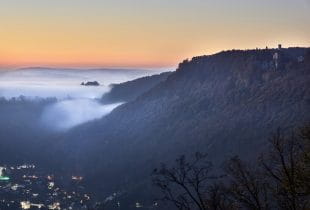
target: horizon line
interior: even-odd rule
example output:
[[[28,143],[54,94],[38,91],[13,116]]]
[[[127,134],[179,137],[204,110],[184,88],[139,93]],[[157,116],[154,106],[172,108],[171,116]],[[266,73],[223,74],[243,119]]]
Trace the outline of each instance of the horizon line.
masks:
[[[209,54],[204,54],[196,55],[181,59],[175,64],[167,65],[154,64],[136,65],[120,65],[104,64],[100,64],[96,63],[90,64],[83,63],[79,64],[74,64],[71,62],[69,63],[57,64],[57,62],[53,63],[48,62],[40,64],[35,64],[35,62],[28,62],[34,64],[28,64],[30,65],[24,64],[0,64],[0,70],[6,69],[9,70],[33,69],[39,68],[46,69],[78,69],[82,70],[107,69],[112,69],[145,70],[168,69],[176,69],[181,62],[185,60],[189,60],[196,57],[204,56],[208,56],[215,55],[219,53],[233,51],[240,51],[263,50],[274,50],[279,48],[277,47],[271,47],[267,46],[264,48],[260,48],[258,47],[254,48],[250,48],[238,49],[236,48],[220,50]],[[310,46],[288,46],[284,48],[282,44],[282,49],[299,48],[306,48],[304,49],[310,48]]]
[[[177,66],[157,67],[134,67],[127,66],[129,67],[115,66],[106,66],[108,67],[102,66],[51,66],[47,65],[47,66],[42,65],[38,66],[29,66],[13,67],[9,67],[1,66],[0,64],[0,71],[4,71],[9,70],[9,71],[20,70],[66,70],[114,70],[125,70],[150,71],[160,71],[165,70],[169,71],[174,70],[178,67]]]

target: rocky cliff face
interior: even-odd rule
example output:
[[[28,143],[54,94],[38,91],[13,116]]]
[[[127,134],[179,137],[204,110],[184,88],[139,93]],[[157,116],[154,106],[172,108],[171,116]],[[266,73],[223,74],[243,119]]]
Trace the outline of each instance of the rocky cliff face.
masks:
[[[227,158],[237,154],[244,158],[251,160],[264,150],[268,137],[277,127],[290,128],[296,127],[308,122],[310,118],[309,110],[310,106],[310,62],[309,49],[301,48],[291,48],[293,49],[270,50],[228,51],[209,56],[196,57],[189,61],[184,61],[175,72],[169,75],[167,79],[134,100],[119,107],[108,116],[100,120],[75,129],[67,137],[68,141],[81,148],[71,153],[71,161],[77,160],[79,169],[85,170],[89,168],[91,160],[96,160],[96,164],[91,164],[92,169],[89,173],[93,181],[104,178],[108,182],[104,187],[98,186],[98,192],[107,192],[111,190],[120,189],[135,192],[146,192],[139,188],[140,184],[145,183],[151,170],[160,162],[168,162],[180,154],[190,154],[198,151],[207,152],[215,163],[219,164]],[[274,53],[278,53],[278,65],[275,66]],[[298,57],[304,57],[303,62]]]

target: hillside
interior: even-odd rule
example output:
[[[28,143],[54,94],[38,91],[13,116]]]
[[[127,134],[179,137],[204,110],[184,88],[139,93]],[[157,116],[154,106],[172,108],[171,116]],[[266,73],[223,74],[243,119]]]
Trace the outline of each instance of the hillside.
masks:
[[[27,162],[47,164],[45,156],[50,152],[49,148],[51,143],[47,140],[53,136],[53,134],[43,127],[40,119],[45,107],[56,102],[57,98],[45,98],[47,99],[37,98],[31,101],[26,99],[26,97],[21,96],[19,97],[8,100],[0,97],[0,152],[1,156],[0,165],[5,164],[14,164],[23,162]]]
[[[153,87],[159,83],[165,81],[167,78],[171,73],[172,72],[167,72],[156,75],[148,76],[140,78],[130,81],[118,84],[115,84],[111,85],[111,91],[103,95],[102,99],[101,100],[102,103],[109,103],[126,102],[131,101],[135,99],[140,95],[148,91]]]
[[[251,161],[265,149],[266,142],[271,133],[279,126],[286,128],[293,128],[310,121],[309,107],[310,103],[310,58],[309,49],[303,48],[290,48],[279,50],[272,49],[268,50],[228,51],[208,56],[196,57],[189,61],[185,61],[180,64],[176,72],[169,75],[167,79],[134,100],[119,107],[106,117],[102,119],[74,129],[65,139],[65,148],[76,148],[65,155],[75,163],[75,170],[86,171],[94,188],[99,193],[106,195],[115,191],[125,191],[130,196],[148,199],[153,192],[148,188],[150,171],[161,162],[168,162],[180,154],[190,154],[198,151],[207,152],[218,167],[226,159],[236,154]],[[104,185],[98,185],[99,180],[105,180]],[[278,53],[278,61],[273,59],[275,53]]]

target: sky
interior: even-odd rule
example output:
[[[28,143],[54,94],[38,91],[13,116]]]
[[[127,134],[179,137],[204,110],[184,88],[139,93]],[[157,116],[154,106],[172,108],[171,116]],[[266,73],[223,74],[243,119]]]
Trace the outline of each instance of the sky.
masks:
[[[145,67],[154,68],[175,66],[184,59],[199,55],[211,54],[222,50],[273,47],[280,43],[285,47],[296,46],[310,46],[310,0],[0,0],[0,67],[16,67],[39,66],[64,67]]]

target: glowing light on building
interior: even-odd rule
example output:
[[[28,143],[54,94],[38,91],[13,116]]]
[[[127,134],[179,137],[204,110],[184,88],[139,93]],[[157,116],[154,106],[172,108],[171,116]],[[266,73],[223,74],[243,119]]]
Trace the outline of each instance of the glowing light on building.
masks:
[[[61,209],[60,207],[60,203],[56,202],[57,203],[54,203],[50,205],[48,205],[48,209],[52,209],[50,210],[54,209],[58,209],[56,210]]]
[[[8,177],[0,177],[0,181],[7,181],[11,179]]]
[[[6,176],[4,176],[4,172],[3,171],[7,168],[1,167],[0,168],[0,181],[5,181],[10,180],[10,178]]]
[[[137,202],[136,203],[136,208],[142,208],[143,206],[141,203]]]
[[[53,182],[49,182],[48,185],[48,189],[52,189],[55,185],[55,183]]]
[[[84,178],[83,177],[79,176],[72,176],[72,180],[80,181]]]
[[[24,209],[30,209],[31,207],[31,205],[29,201],[22,201],[21,203],[20,201],[21,208]]]

